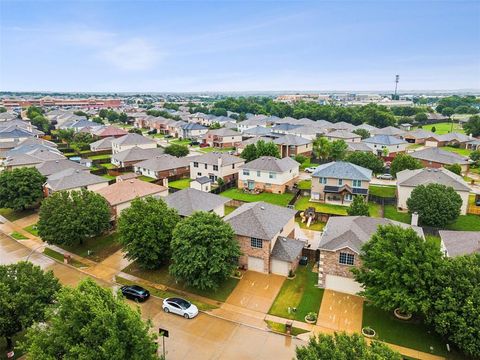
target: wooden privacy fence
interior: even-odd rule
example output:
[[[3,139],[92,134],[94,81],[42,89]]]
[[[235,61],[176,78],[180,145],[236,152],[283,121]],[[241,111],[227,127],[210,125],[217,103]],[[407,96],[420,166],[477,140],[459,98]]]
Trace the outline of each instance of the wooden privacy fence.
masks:
[[[469,214],[480,215],[480,206],[470,205],[469,205],[467,209],[467,213]],[[480,222],[480,219],[479,220]]]

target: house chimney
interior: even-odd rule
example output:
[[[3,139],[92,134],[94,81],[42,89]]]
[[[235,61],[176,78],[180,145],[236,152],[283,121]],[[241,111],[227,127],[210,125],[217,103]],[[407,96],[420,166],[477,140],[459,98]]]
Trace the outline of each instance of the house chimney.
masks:
[[[419,217],[418,212],[414,212],[412,215],[411,220],[411,225],[414,226],[418,226],[418,221]]]
[[[162,186],[166,187],[167,189],[168,187],[168,178],[164,178],[163,180],[162,178]]]

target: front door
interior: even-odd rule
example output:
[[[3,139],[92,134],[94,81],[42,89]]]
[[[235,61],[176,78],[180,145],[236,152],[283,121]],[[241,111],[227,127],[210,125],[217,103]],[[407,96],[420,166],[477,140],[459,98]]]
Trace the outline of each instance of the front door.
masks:
[[[255,182],[251,180],[248,180],[248,188],[249,190],[253,190],[255,187]]]

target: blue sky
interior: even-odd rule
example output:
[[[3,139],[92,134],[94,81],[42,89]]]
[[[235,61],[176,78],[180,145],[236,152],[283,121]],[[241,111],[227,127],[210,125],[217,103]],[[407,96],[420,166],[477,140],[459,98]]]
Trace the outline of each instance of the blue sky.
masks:
[[[0,0],[0,90],[33,91],[215,91],[310,90],[387,90],[392,88],[395,74],[400,74],[400,90],[480,88],[480,2],[444,1],[197,1],[52,1],[39,0],[32,2]]]

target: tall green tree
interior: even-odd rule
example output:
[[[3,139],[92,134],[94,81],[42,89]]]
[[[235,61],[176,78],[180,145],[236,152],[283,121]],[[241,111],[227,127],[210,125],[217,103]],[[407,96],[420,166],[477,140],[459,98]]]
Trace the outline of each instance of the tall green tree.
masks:
[[[260,140],[255,144],[251,144],[247,145],[240,155],[244,159],[249,162],[263,156],[268,156],[280,158],[280,153],[277,145],[272,142],[267,142]]]
[[[165,153],[176,157],[184,157],[188,155],[189,154],[189,150],[187,146],[178,144],[171,144],[165,148]]]
[[[341,140],[336,140],[331,143],[330,152],[330,156],[331,160],[335,161],[339,161],[344,159],[347,153],[347,149],[348,147],[347,143],[343,140],[339,139]]]
[[[356,333],[349,335],[345,333],[336,333],[333,335],[319,333],[317,336],[312,336],[307,345],[301,346],[297,346],[296,351],[296,360],[345,360],[349,359],[362,360],[381,360],[385,359],[392,360],[401,360],[402,356],[383,343],[376,341],[372,341],[369,345],[362,336]]]
[[[415,121],[420,124],[425,123],[428,119],[428,117],[426,113],[422,112],[415,115]]]
[[[460,256],[453,258],[445,258],[442,266],[436,269],[437,279],[435,286],[431,288],[430,293],[432,304],[426,318],[438,333],[447,338],[455,344],[464,352],[474,358],[480,358],[480,253],[466,256]]]
[[[240,155],[241,158],[245,159],[246,162],[249,162],[258,158],[257,153],[257,149],[255,145],[256,144],[248,144],[244,149]]]
[[[354,129],[353,133],[358,135],[362,137],[361,138],[362,140],[370,137],[371,136],[369,131],[365,129],[360,128],[355,130]]]
[[[36,115],[32,120],[31,118],[31,124],[37,128],[37,129],[46,133],[49,133],[50,127],[50,123],[47,118],[43,117],[45,116],[38,114],[40,115]]]
[[[29,119],[32,119],[39,115],[43,115],[44,113],[43,109],[39,107],[33,106],[29,106],[27,109],[26,114]]]
[[[466,133],[476,137],[480,135],[480,116],[478,115],[473,115],[475,116],[471,116],[467,122],[463,124],[463,128]]]
[[[35,168],[18,168],[10,171],[6,171],[0,172],[0,208],[10,208],[18,211],[33,207],[39,203],[43,197],[43,185],[47,179]]]
[[[462,169],[460,165],[455,163],[456,164],[453,164],[445,166],[445,170],[446,169],[456,174],[457,175],[461,175],[461,173]]]
[[[174,209],[168,207],[163,200],[150,197],[143,199],[138,198],[132,201],[130,207],[122,211],[118,221],[118,229],[120,237],[120,241],[124,246],[128,258],[135,261],[142,267],[148,269],[155,269],[166,263],[170,257],[170,246],[172,239],[173,230],[180,219],[177,213]]]
[[[108,110],[106,109],[102,109],[100,110],[98,115],[103,119],[106,119],[108,114]]]
[[[401,153],[397,155],[396,155],[391,164],[390,171],[391,175],[395,177],[398,172],[408,169],[411,170],[419,169],[423,167],[420,161],[407,154]]]
[[[150,322],[143,322],[139,309],[133,309],[120,297],[114,296],[111,290],[102,287],[89,278],[84,278],[76,288],[66,287],[60,290],[57,301],[47,313],[47,324],[32,327],[27,333],[25,342],[23,346],[27,353],[27,359],[88,359],[107,360],[114,359],[151,360],[158,359],[156,354],[157,348],[155,341],[156,335],[150,331],[152,326]]]
[[[376,174],[383,173],[384,169],[384,165],[382,160],[373,153],[371,152],[364,152],[357,151],[351,153],[346,156],[346,161],[368,169],[372,170],[372,172]]]
[[[7,110],[5,107],[0,107],[0,113],[4,113],[8,111]]]
[[[169,269],[170,273],[177,279],[182,281],[189,285],[202,290],[218,288],[232,274],[238,263],[238,258],[241,254],[239,245],[231,226],[214,213],[196,212],[191,216],[184,219],[177,225],[173,233],[173,240],[171,244],[172,252],[172,263]]]
[[[451,187],[436,183],[432,183],[427,185],[419,185],[412,191],[410,196],[407,200],[407,206],[410,213],[418,212],[419,216],[419,221],[425,225],[443,228],[448,224],[456,220],[460,214],[462,203],[462,199],[458,193]]]
[[[312,152],[315,157],[320,160],[325,161],[330,158],[331,148],[331,143],[326,137],[320,136],[313,141],[312,148]]]
[[[75,133],[73,129],[59,129],[56,134],[59,140],[60,140],[65,143],[70,144],[73,140]]]
[[[350,205],[347,209],[347,211],[348,215],[353,216],[369,216],[369,208],[363,196],[355,196],[351,204]]]
[[[7,346],[7,350],[12,350],[14,345],[13,340],[14,335],[28,328],[35,322],[40,321],[44,321],[45,310],[48,305],[52,304],[60,287],[59,283],[51,271],[45,272],[38,266],[36,266],[29,262],[22,261],[11,265],[0,265],[0,335],[6,339]]]
[[[426,313],[430,308],[430,290],[435,282],[437,269],[441,265],[442,257],[437,245],[420,237],[412,228],[405,228],[395,225],[380,226],[368,242],[363,245],[360,257],[362,264],[361,268],[352,268],[356,280],[365,287],[361,294],[376,306],[388,311],[398,308],[405,313]]]
[[[42,239],[50,244],[65,245],[74,245],[81,244],[88,238],[99,235],[108,229],[111,215],[109,206],[106,200],[100,195],[91,191],[82,189],[81,191],[63,191],[55,192],[44,200],[41,205],[39,214],[38,231],[39,235]]]

